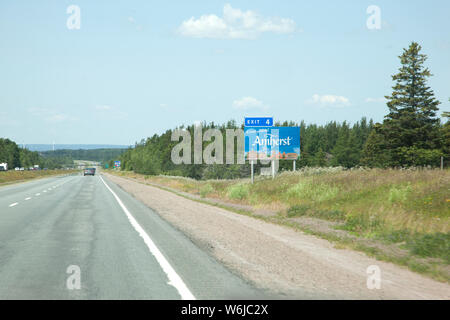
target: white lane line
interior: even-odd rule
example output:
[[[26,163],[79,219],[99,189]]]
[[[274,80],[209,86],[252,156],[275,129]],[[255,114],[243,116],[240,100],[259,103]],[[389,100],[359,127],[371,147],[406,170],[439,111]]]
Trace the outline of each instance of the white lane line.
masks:
[[[145,231],[139,224],[131,214],[116,194],[106,183],[100,175],[100,178],[106,187],[113,195],[127,216],[131,224],[138,233],[143,239],[145,243],[149,249],[151,253],[156,259],[167,276],[169,280],[168,284],[176,288],[178,292],[183,300],[195,300],[194,296],[187,287],[181,278],[172,267],[161,252],[157,247],[149,236]]]
[[[13,203],[9,205],[9,207],[13,207],[17,205],[18,205],[17,201],[16,203]]]
[[[39,196],[40,194],[41,193],[36,193],[35,196]]]
[[[44,193],[48,192],[46,191],[48,190],[43,190]]]
[[[31,197],[27,197],[26,199],[25,197],[25,201],[27,201],[31,199]]]

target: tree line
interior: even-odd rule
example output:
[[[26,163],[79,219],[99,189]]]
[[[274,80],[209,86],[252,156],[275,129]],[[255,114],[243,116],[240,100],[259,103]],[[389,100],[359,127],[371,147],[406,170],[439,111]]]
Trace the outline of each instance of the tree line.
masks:
[[[0,163],[6,162],[10,170],[18,167],[29,168],[35,165],[39,165],[40,168],[54,169],[73,166],[73,160],[67,157],[49,158],[42,156],[39,152],[35,151],[31,151],[25,148],[21,148],[13,141],[9,139],[5,138],[0,138]]]
[[[84,160],[100,162],[106,162],[113,158],[118,156],[123,153],[124,149],[114,148],[100,148],[98,149],[76,149],[78,150],[70,149],[60,149],[52,151],[46,151],[39,153],[44,157],[48,159],[57,158],[67,158],[75,160]]]
[[[441,114],[448,119],[443,125],[437,115],[439,102],[434,96],[434,92],[427,84],[427,78],[432,75],[429,69],[424,66],[427,56],[421,53],[421,46],[413,41],[410,46],[399,56],[401,65],[398,72],[391,77],[394,82],[392,95],[386,96],[389,112],[382,123],[375,123],[364,118],[352,125],[347,122],[339,123],[333,121],[323,125],[307,124],[303,121],[296,123],[291,121],[279,122],[275,126],[300,126],[301,156],[296,162],[298,168],[309,166],[342,166],[348,168],[357,166],[378,167],[439,166],[440,158],[444,158],[447,164],[450,160],[450,130],[449,111]],[[250,164],[187,164],[175,165],[171,160],[171,150],[178,142],[171,141],[172,129],[160,134],[144,139],[113,160],[121,160],[122,170],[132,170],[138,173],[155,175],[160,174],[183,176],[199,179],[228,179],[246,177],[250,174]],[[225,129],[244,128],[233,120],[221,125],[202,123],[204,131],[211,128],[220,129],[225,140]],[[292,169],[292,161],[280,161],[280,170]],[[188,130],[193,137],[194,126],[176,128]],[[256,171],[261,166],[257,164]],[[227,144],[223,140],[225,149]],[[114,165],[111,159],[110,166]]]

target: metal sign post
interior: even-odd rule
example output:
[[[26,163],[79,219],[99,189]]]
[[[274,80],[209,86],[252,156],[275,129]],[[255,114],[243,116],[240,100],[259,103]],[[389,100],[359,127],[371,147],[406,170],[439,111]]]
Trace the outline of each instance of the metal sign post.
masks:
[[[251,162],[251,182],[253,185],[254,181],[254,164],[253,160],[249,161]]]
[[[272,160],[272,179],[275,179],[275,160]]]
[[[296,169],[296,160],[293,160],[293,170],[295,173]]]

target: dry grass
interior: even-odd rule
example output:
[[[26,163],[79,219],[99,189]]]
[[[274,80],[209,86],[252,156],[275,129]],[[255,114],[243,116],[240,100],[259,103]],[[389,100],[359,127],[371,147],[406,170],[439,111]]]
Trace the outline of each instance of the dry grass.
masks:
[[[67,174],[77,172],[77,170],[38,170],[34,171],[0,171],[0,184],[5,184],[22,181],[50,176],[56,175]]]

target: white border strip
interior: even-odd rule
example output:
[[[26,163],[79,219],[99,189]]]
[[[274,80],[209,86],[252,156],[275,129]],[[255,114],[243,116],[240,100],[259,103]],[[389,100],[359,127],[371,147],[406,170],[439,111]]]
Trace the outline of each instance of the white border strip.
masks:
[[[101,176],[99,176],[102,181],[106,187],[113,195],[127,216],[131,224],[143,239],[145,243],[149,249],[151,253],[156,259],[167,276],[169,280],[168,284],[176,288],[180,295],[183,300],[195,300],[194,296],[187,287],[181,278],[172,267],[161,252],[157,247],[152,240],[145,231],[138,223],[125,206],[120,199],[116,194],[106,183]]]

